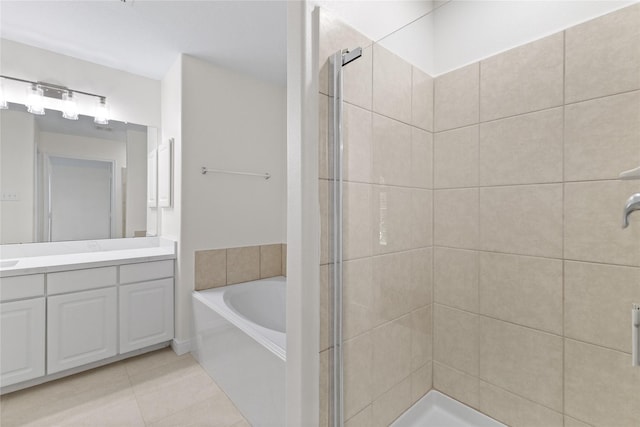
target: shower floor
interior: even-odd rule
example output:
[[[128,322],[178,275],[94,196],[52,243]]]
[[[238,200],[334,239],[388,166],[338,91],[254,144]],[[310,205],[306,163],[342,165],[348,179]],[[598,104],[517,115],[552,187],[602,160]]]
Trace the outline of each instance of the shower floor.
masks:
[[[390,427],[506,427],[505,425],[459,402],[437,391],[432,390],[410,408],[393,423]]]

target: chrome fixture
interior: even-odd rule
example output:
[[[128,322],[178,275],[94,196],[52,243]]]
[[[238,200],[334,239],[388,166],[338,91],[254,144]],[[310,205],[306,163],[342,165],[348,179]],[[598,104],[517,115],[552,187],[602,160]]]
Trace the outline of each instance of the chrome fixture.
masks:
[[[640,367],[640,304],[633,304],[632,307],[632,366],[636,367]]]
[[[260,173],[244,172],[224,170],[219,169],[215,169],[204,167],[201,168],[201,174],[205,175],[209,173],[231,174],[235,175],[256,176],[261,177],[267,180],[271,178],[271,173],[266,173],[262,174]]]
[[[631,180],[640,179],[640,165],[639,167],[629,170],[620,173],[619,178],[625,180]]]
[[[629,226],[629,222],[628,218],[631,213],[635,211],[640,211],[640,193],[636,193],[629,198],[626,203],[624,208],[623,215],[623,223],[622,228],[626,228]]]
[[[105,96],[95,94],[68,88],[64,86],[54,84],[40,81],[32,81],[8,76],[0,74],[0,78],[28,84],[27,95],[27,108],[30,113],[38,115],[45,115],[44,97],[62,100],[62,105],[60,109],[63,113],[63,117],[67,119],[74,120],[78,120],[78,109],[76,101],[76,94],[80,94],[97,98],[97,102],[96,111],[94,115],[94,122],[98,124],[108,124],[109,116],[107,101]],[[8,108],[7,101],[3,90],[0,90],[0,109]]]
[[[343,366],[343,323],[342,319],[343,291],[343,170],[342,110],[343,92],[342,68],[362,56],[362,48],[358,47],[351,51],[343,50],[337,52],[329,58],[330,62],[330,109],[329,116],[331,120],[330,125],[330,174],[332,178],[330,189],[330,207],[329,211],[332,218],[330,222],[332,241],[330,245],[330,285],[333,296],[332,311],[332,335],[333,357],[331,381],[332,399],[330,399],[332,427],[344,427]]]

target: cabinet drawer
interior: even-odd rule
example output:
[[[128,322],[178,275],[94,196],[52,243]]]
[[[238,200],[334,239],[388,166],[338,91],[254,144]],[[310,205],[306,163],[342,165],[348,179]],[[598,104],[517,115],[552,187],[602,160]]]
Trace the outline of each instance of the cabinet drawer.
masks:
[[[48,295],[53,295],[63,293],[80,291],[116,285],[117,281],[117,266],[107,267],[79,270],[54,273],[47,274],[47,290]]]
[[[4,302],[5,301],[43,296],[44,294],[44,274],[37,274],[33,275],[29,275],[0,278],[0,301]]]
[[[163,278],[174,277],[174,260],[165,260],[163,261],[158,261],[125,265],[120,266],[120,283],[122,284],[146,281]]]

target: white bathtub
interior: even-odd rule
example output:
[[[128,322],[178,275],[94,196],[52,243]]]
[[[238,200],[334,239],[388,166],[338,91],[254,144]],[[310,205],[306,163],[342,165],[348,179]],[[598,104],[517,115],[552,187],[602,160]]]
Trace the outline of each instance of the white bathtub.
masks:
[[[283,276],[212,289],[193,292],[194,325],[197,339],[194,356],[207,372],[224,391],[253,426],[285,426],[285,374],[286,352],[285,312],[286,302],[286,280]]]

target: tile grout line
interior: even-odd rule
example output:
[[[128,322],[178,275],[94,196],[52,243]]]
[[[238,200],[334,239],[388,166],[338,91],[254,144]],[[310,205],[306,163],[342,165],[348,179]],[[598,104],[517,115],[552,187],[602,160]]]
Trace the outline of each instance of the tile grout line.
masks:
[[[566,285],[565,256],[565,241],[566,219],[566,213],[565,209],[566,203],[565,195],[566,191],[566,169],[565,165],[566,159],[566,94],[567,90],[566,69],[566,30],[562,32],[563,42],[563,84],[562,131],[562,177],[563,181],[562,190],[562,225],[561,230],[562,236],[562,266],[561,264],[562,272],[562,322],[561,326],[562,338],[562,356],[561,385],[562,383],[561,405],[563,417],[563,427],[565,423],[564,414],[565,416],[566,388],[565,380],[566,362],[566,335],[565,326],[566,318],[565,306],[566,302],[565,289]]]

